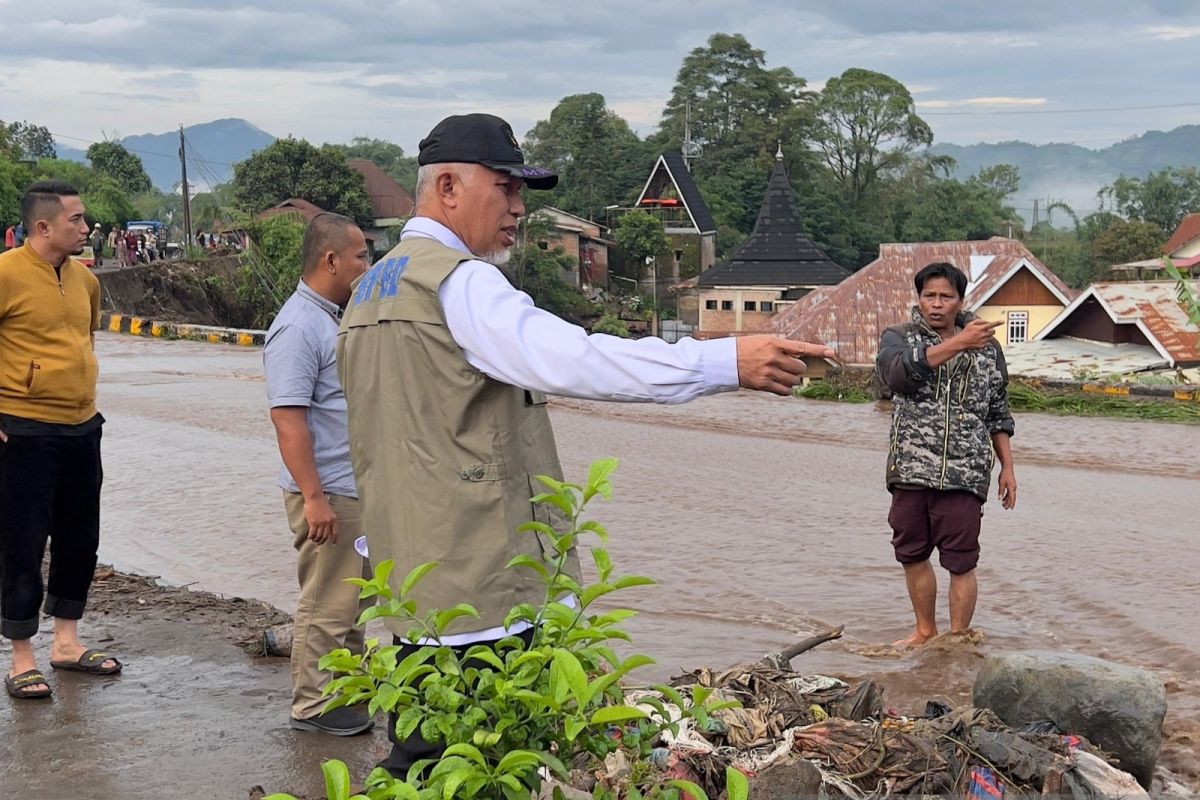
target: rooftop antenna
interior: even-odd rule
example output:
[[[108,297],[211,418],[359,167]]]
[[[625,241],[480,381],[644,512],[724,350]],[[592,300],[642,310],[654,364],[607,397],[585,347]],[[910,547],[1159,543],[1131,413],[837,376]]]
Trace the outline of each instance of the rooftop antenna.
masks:
[[[690,173],[691,167],[691,161],[702,155],[702,146],[698,143],[693,141],[691,137],[690,120],[690,99],[686,101],[685,112],[685,126],[684,139],[682,145],[682,154],[685,165]]]

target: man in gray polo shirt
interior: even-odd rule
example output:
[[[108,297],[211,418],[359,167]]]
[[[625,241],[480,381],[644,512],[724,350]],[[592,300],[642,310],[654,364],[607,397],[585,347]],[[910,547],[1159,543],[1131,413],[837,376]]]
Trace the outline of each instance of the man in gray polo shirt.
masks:
[[[344,579],[371,576],[365,560],[355,549],[355,541],[362,533],[357,491],[349,451],[346,402],[336,371],[335,346],[342,309],[350,298],[351,283],[368,268],[369,253],[363,233],[349,218],[324,212],[308,223],[303,242],[303,277],[269,329],[264,350],[264,366],[271,419],[275,427],[283,465],[278,477],[298,558],[300,593],[295,617],[291,669],[293,692],[291,727],[345,736],[369,731],[373,724],[362,708],[339,708],[323,714],[322,687],[331,677],[317,668],[320,657],[341,646],[361,653],[364,635],[355,623],[364,603],[358,599],[358,589]]]

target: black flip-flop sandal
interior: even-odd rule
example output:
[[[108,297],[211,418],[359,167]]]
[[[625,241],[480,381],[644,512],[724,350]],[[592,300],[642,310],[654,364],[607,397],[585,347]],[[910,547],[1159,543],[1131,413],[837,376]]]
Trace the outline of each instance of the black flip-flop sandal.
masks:
[[[47,698],[52,696],[52,690],[44,675],[38,669],[32,669],[14,676],[5,676],[5,686],[8,694],[12,697],[18,699],[30,699]],[[46,685],[44,689],[33,689],[38,684]]]
[[[97,675],[112,675],[120,672],[123,665],[118,659],[104,652],[89,648],[74,661],[50,661],[51,667],[57,670],[74,671]],[[108,668],[103,665],[106,660],[114,661],[114,666]]]

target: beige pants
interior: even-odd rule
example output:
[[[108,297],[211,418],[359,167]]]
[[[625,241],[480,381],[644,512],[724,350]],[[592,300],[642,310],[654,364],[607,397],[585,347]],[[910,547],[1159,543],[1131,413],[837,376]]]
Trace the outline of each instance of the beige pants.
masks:
[[[336,543],[315,544],[308,538],[309,528],[305,518],[303,496],[299,493],[284,492],[284,502],[298,557],[298,574],[300,593],[294,620],[294,635],[291,658],[291,670],[293,693],[292,714],[295,719],[307,719],[320,713],[330,698],[321,695],[323,687],[333,676],[318,669],[319,659],[334,649],[345,647],[356,654],[363,650],[364,632],[356,624],[359,614],[370,604],[370,600],[359,601],[359,588],[347,582],[347,578],[371,578],[370,565],[354,550],[354,541],[363,534],[358,500],[334,494],[326,495],[338,521],[338,538]]]

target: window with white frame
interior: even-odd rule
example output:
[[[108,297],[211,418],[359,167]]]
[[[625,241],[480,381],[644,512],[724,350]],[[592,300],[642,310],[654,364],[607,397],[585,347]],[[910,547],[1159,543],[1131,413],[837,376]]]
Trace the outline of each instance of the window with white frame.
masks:
[[[1007,340],[1008,344],[1022,343],[1027,341],[1028,337],[1028,312],[1022,311],[1010,311],[1008,315]]]

